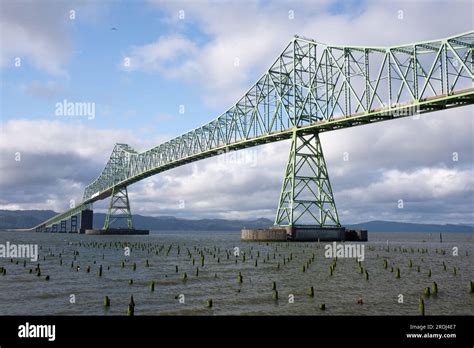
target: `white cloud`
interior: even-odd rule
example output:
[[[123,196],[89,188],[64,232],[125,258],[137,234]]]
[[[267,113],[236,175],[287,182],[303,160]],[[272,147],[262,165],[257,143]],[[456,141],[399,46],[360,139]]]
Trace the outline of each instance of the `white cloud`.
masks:
[[[43,82],[36,80],[34,80],[26,86],[22,84],[21,89],[23,90],[29,95],[41,98],[45,98],[48,99],[56,95],[60,92],[61,88],[60,84],[56,81],[50,80]]]
[[[445,166],[467,167],[472,165],[474,157],[474,141],[472,136],[474,129],[473,106],[467,106],[462,108],[431,113],[422,115],[418,118],[410,117],[381,122],[375,124],[344,129],[322,134],[321,138],[328,165],[331,169],[332,178],[337,180],[342,179],[354,173],[381,171],[392,168],[400,169]],[[352,185],[351,181],[346,181],[342,185]],[[452,161],[455,153],[458,160]],[[343,160],[346,153],[348,160]]]
[[[173,34],[173,35],[162,37],[153,43],[142,46],[134,47],[131,48],[131,59],[129,65],[122,65],[123,70],[136,70],[140,68],[145,70],[158,71],[161,73],[167,73],[169,64],[176,63],[184,58],[188,58],[196,54],[197,48],[193,42],[179,35]]]
[[[67,71],[67,65],[74,52],[73,35],[78,22],[84,23],[95,21],[105,12],[104,8],[108,6],[106,2],[92,2],[79,0],[59,1],[52,0],[32,1],[25,1],[5,0],[0,2],[0,68],[14,68],[16,58],[21,58],[21,68],[25,65],[31,65],[36,69],[57,76],[69,77]]]
[[[286,154],[282,156],[282,149],[286,153],[288,142],[277,144],[266,145],[208,159],[163,173],[139,183],[129,191],[133,193],[134,205],[142,214],[154,214],[158,211],[162,214],[178,215],[184,217],[191,217],[254,218],[262,216],[272,216],[276,207]],[[180,201],[184,201],[184,207],[180,208]]]
[[[473,125],[470,107],[433,113],[416,120],[409,118],[327,133],[320,135],[337,204],[343,223],[380,219],[426,222],[471,222],[472,192],[474,188],[472,163],[474,156],[472,133]],[[115,142],[127,142],[138,151],[162,143],[160,138],[141,140],[137,135],[125,130],[97,130],[86,124],[70,124],[58,122],[18,120],[5,123],[1,129],[0,146],[1,171],[0,178],[0,208],[14,207],[63,210],[67,208],[70,199],[81,200],[84,186],[90,183],[101,171]],[[290,143],[283,141],[204,160],[158,174],[129,187],[132,212],[147,215],[172,215],[189,218],[205,217],[242,218],[274,217]],[[399,198],[408,203],[402,212],[395,207]],[[94,206],[97,211],[104,210],[108,202],[104,200]],[[350,160],[346,163],[341,155],[349,148]],[[22,162],[14,162],[15,151],[21,152]],[[453,151],[459,152],[459,162],[452,161]]]
[[[357,187],[340,192],[340,198],[344,200],[357,201],[361,203],[369,203],[385,202],[391,200],[396,203],[399,199],[409,202],[414,201],[441,200],[464,193],[472,195],[474,190],[474,169],[427,168],[410,171],[403,171],[392,169],[381,173],[379,179],[365,187]]]
[[[23,153],[43,155],[48,154],[73,154],[86,159],[91,159],[99,161],[104,160],[104,154],[110,153],[115,142],[119,142],[123,139],[133,139],[132,135],[128,130],[100,129],[96,129],[81,123],[71,124],[58,121],[32,120],[10,120],[1,125],[0,151],[5,152],[14,152],[18,151]]]
[[[474,158],[472,134],[474,122],[469,107],[434,113],[423,116],[419,119],[408,118],[322,134],[321,139],[336,200],[343,223],[385,218],[395,220],[406,219],[421,222],[470,222],[471,215],[458,213],[468,208],[474,187],[472,162]],[[194,217],[254,218],[263,216],[273,218],[276,210],[281,183],[289,149],[289,142],[285,141],[240,151],[241,161],[216,157],[165,172],[132,186],[129,192],[133,195],[132,208],[138,213],[151,215],[160,214]],[[416,208],[403,210],[406,214],[401,218],[396,208],[398,199],[417,203]],[[349,151],[349,161],[342,160],[344,151]],[[453,161],[453,152],[458,152],[458,161]],[[186,206],[180,210],[179,205],[182,199]],[[458,210],[455,220],[452,210]],[[430,202],[438,202],[432,208]],[[430,205],[430,210],[424,211]]]
[[[152,4],[167,15],[165,22],[170,28],[170,34],[159,37],[154,43],[130,48],[129,55],[135,63],[134,69],[149,71],[156,70],[168,77],[191,82],[195,86],[205,86],[204,100],[213,105],[228,107],[237,101],[242,95],[270,65],[296,33],[328,44],[389,46],[440,38],[472,29],[472,3],[468,0],[459,0],[454,7],[449,1],[370,1],[354,5],[331,1],[303,1],[253,2],[173,1],[151,0]],[[184,33],[196,31],[205,35],[208,40],[203,43],[193,36],[186,37]],[[184,11],[185,19],[178,19],[179,11]],[[293,11],[294,18],[290,20],[289,11]],[[340,12],[334,10],[334,6],[339,7]],[[457,18],[447,22],[446,18]],[[171,55],[177,60],[169,60]]]
[[[53,7],[51,2],[2,1],[0,15],[0,63],[1,67],[13,66],[15,57],[21,58],[23,64],[31,64],[37,68],[56,75],[65,73],[64,66],[72,54],[72,43],[69,33],[70,32],[65,25],[67,18],[69,5],[65,2],[55,2]]]
[[[69,200],[73,199],[77,202],[81,201],[84,187],[100,174],[116,142],[128,143],[139,151],[157,144],[164,140],[160,137],[152,137],[142,140],[130,131],[119,129],[98,129],[87,123],[35,120],[10,120],[0,125],[0,208],[19,207],[26,209],[39,208],[44,209],[65,210],[69,205]]]
[[[130,47],[131,69],[162,73],[169,78],[183,79],[197,86],[204,86],[206,100],[223,107],[235,102],[268,66],[294,34],[301,34],[327,43],[369,45],[391,45],[443,37],[469,29],[471,7],[470,2],[458,2],[456,7],[449,2],[436,2],[436,6],[428,2],[369,2],[361,12],[329,13],[326,8],[331,2],[223,2],[158,2],[158,6],[167,13],[170,32],[145,45]],[[407,199],[418,207],[414,210],[403,210],[412,221],[471,222],[472,214],[467,211],[472,203],[473,123],[471,106],[422,116],[420,120],[405,119],[328,133],[321,136],[338,207],[344,223],[378,218],[399,219],[394,199]],[[94,129],[92,124],[15,120],[2,125],[0,141],[1,168],[0,179],[0,207],[66,209],[70,197],[80,200],[83,188],[101,172],[115,142],[127,142],[138,150],[159,144],[163,140],[151,137],[144,140],[127,130],[109,129]],[[131,186],[129,190],[133,212],[143,214],[238,218],[274,217],[289,144],[282,142],[245,151],[257,154],[256,166],[236,161],[224,162],[216,157],[162,173]],[[65,43],[67,49],[69,39],[61,32],[46,38],[41,30],[35,34],[41,46],[32,48],[17,46],[39,67],[56,74],[63,69],[68,56],[48,46]],[[20,29],[8,22],[9,29],[18,38],[34,30],[38,24],[17,19],[22,25]],[[193,24],[209,41],[203,42],[186,35]],[[2,56],[2,62],[9,61],[14,53],[9,47]],[[185,10],[186,18],[183,22],[176,18],[179,9]],[[16,151],[22,152],[22,162],[16,163],[13,156]],[[452,162],[452,152],[459,152],[459,162]],[[344,163],[342,156],[345,151],[349,152],[350,160]],[[288,20],[289,9],[294,10],[295,19]],[[398,19],[399,10],[403,10],[404,19]],[[10,18],[9,11],[1,18]],[[6,46],[13,47],[9,40]]]

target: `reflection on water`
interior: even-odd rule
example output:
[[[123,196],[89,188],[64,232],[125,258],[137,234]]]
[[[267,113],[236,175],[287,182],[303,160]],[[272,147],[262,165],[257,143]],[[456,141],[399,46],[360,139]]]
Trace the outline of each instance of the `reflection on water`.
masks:
[[[471,314],[474,307],[474,294],[468,293],[468,280],[474,280],[474,236],[470,234],[444,234],[442,244],[438,234],[418,233],[369,233],[369,242],[365,244],[365,259],[361,264],[362,274],[356,260],[339,258],[331,276],[329,269],[334,260],[324,257],[324,243],[260,243],[240,241],[238,232],[231,233],[201,232],[160,232],[145,236],[90,236],[80,235],[1,232],[0,243],[38,243],[41,276],[37,276],[35,262],[20,260],[0,259],[0,267],[6,267],[6,275],[0,275],[0,315],[126,315],[130,295],[134,295],[135,315],[389,315],[418,315],[418,302],[424,288],[432,286],[434,280],[438,285],[438,294],[425,297],[426,315]],[[103,308],[103,298],[107,295],[112,302],[109,309]],[[278,301],[272,298],[273,281],[278,292]],[[150,291],[149,283],[155,280],[155,292]],[[207,308],[206,300],[213,299],[213,308]],[[310,286],[314,286],[314,297],[308,295]],[[327,308],[324,312],[318,309],[323,302]],[[453,256],[453,247],[458,247],[458,256]],[[239,257],[234,256],[235,247],[239,247]],[[400,278],[396,279],[396,268],[400,268]],[[127,244],[130,248],[130,256],[125,255]],[[237,282],[239,271],[242,275],[242,283]],[[97,275],[102,264],[102,277]],[[399,295],[403,295],[403,303],[399,303]],[[361,296],[363,304],[356,304]],[[365,269],[370,279],[365,279]],[[182,280],[185,272],[188,279]],[[48,274],[51,280],[44,280]]]

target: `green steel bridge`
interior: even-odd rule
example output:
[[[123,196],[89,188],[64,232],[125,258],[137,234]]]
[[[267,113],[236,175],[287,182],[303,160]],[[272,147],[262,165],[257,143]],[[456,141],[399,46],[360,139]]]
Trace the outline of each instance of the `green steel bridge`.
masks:
[[[77,231],[77,215],[86,212],[91,216],[92,203],[111,197],[104,229],[109,229],[121,219],[132,229],[132,221],[127,191],[129,185],[154,175],[185,164],[224,153],[287,139],[291,139],[288,161],[285,171],[275,221],[276,226],[315,226],[321,228],[341,227],[318,133],[474,104],[474,30],[442,39],[390,47],[368,47],[327,45],[296,35],[262,76],[232,107],[210,122],[143,152],[138,152],[126,144],[116,144],[101,174],[85,188],[82,203],[32,228],[37,231],[65,232],[67,228]]]

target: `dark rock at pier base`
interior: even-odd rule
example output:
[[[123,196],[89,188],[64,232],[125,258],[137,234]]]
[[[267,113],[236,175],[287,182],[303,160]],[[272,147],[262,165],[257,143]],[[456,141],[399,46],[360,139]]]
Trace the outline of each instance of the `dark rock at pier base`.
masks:
[[[90,235],[147,235],[149,234],[149,230],[128,229],[129,228],[111,228],[107,229],[87,229],[85,230],[85,234]]]
[[[258,241],[368,241],[368,235],[367,230],[357,230],[347,229],[343,227],[339,228],[295,227],[285,227],[276,226],[266,229],[241,229],[241,240]]]

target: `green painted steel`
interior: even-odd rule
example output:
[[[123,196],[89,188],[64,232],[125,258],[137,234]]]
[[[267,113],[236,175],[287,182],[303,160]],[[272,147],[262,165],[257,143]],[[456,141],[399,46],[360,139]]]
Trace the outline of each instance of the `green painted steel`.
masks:
[[[467,105],[474,103],[473,77],[474,73],[474,30],[442,39],[391,47],[364,47],[325,45],[309,39],[295,36],[266,72],[232,107],[212,121],[144,152],[138,153],[126,144],[116,144],[109,160],[99,177],[85,188],[82,205],[109,197],[115,188],[122,188],[156,174],[191,162],[218,155],[231,150],[236,150],[292,138],[296,131],[301,135],[318,133]],[[48,221],[46,225],[50,226],[66,216],[71,216],[74,211],[68,211]]]
[[[130,210],[130,206],[128,196],[128,192],[126,187],[115,187],[111,196],[108,212],[105,219],[104,224],[104,230],[112,227],[124,227],[120,223],[121,221],[126,220],[126,224],[128,229],[132,229],[132,218]],[[118,225],[114,226],[114,223]]]
[[[293,133],[290,152],[280,195],[278,208],[275,221],[275,225],[280,226],[312,226],[320,228],[328,228],[341,227],[338,216],[337,211],[318,133],[314,133],[309,135],[301,135],[295,130]]]
[[[34,227],[32,230],[34,229],[38,232],[43,232],[46,228],[58,223],[63,220],[67,220],[69,218],[78,214],[83,210],[91,208],[91,204],[87,204],[81,203],[81,204],[70,209],[49,219]]]

